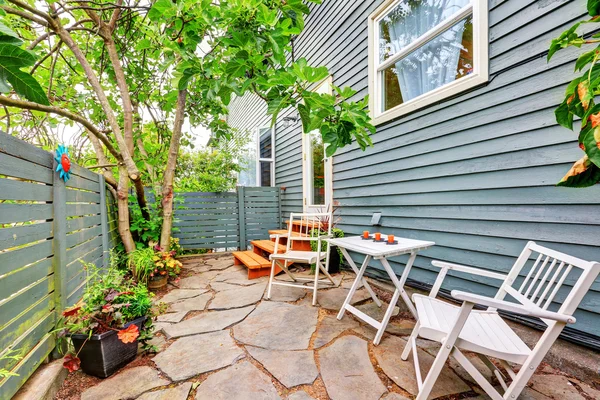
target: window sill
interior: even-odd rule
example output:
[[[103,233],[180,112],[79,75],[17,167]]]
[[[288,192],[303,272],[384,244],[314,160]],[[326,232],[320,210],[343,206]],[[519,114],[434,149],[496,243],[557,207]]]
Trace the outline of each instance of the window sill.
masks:
[[[374,114],[373,110],[371,110],[372,124],[376,126],[387,122],[420,109],[442,101],[468,90],[488,82],[488,74],[486,70],[485,74],[475,73],[461,79],[445,85],[437,89],[417,97],[405,103],[399,105],[376,116]]]

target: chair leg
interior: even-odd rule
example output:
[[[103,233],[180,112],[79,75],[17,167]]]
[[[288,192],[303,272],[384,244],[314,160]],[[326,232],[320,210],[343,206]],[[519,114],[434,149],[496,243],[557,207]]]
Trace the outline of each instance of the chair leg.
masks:
[[[275,267],[276,263],[276,260],[272,260],[269,282],[267,294],[267,299],[270,299],[271,297],[271,293],[274,276]]]
[[[432,390],[434,385],[438,378],[444,365],[448,358],[461,331],[465,324],[468,317],[474,306],[474,303],[464,302],[461,307],[455,322],[452,328],[448,333],[445,339],[441,343],[441,347],[430,369],[416,398],[416,400],[427,400]]]
[[[417,322],[414,327],[409,338],[407,340],[407,344],[406,344],[402,354],[401,356],[401,360],[406,361],[410,355],[412,348],[411,344],[412,340],[416,340],[416,339],[418,335],[419,326],[419,322]]]
[[[321,263],[317,259],[316,263],[315,274],[314,286],[313,291],[313,298],[312,305],[316,307],[317,295],[318,287],[319,271],[321,267]]]

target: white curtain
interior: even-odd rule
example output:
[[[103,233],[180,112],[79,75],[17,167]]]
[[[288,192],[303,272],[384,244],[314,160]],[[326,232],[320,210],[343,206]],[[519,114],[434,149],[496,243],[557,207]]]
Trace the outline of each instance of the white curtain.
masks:
[[[458,63],[462,46],[462,38],[466,21],[461,21],[431,41],[411,53],[399,61],[395,65],[403,101],[405,102],[455,80]],[[427,0],[417,1],[405,0],[382,21],[388,26],[390,41],[388,50],[393,54],[400,50],[469,3],[469,0]]]

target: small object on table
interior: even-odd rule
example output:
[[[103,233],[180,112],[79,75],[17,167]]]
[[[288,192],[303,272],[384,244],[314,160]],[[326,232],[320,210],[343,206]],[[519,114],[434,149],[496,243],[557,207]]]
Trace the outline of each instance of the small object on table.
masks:
[[[381,241],[381,233],[378,232],[374,234],[376,242],[377,241]]]
[[[394,241],[394,236],[393,234],[389,234],[387,238],[387,239],[389,243],[393,243],[395,240]]]
[[[369,232],[370,231],[364,231],[363,234],[363,238],[368,239],[370,237]]]
[[[418,252],[433,246],[435,242],[401,238],[397,238],[395,246],[382,246],[372,241],[363,241],[360,236],[328,239],[329,244],[338,246],[351,268],[356,274],[355,280],[337,316],[338,321],[342,319],[346,310],[378,330],[373,342],[378,345],[387,326],[395,306],[401,296],[412,314],[417,318],[416,308],[403,288]],[[381,308],[381,303],[363,276],[371,259],[375,259],[380,261],[396,289],[381,321],[377,321],[350,304],[352,298],[359,287],[364,285],[376,304]],[[388,261],[388,257],[394,257],[405,254],[410,254],[400,278],[398,278]],[[354,259],[350,257],[349,251],[364,254],[365,258],[360,269],[356,265]],[[387,242],[387,237],[382,240]]]

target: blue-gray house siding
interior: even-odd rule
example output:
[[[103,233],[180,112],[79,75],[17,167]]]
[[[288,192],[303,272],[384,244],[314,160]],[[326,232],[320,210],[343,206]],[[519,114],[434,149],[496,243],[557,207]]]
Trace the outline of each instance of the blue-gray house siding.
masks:
[[[545,62],[549,41],[585,15],[585,1],[547,0],[489,0],[490,78],[487,85],[381,125],[372,137],[375,146],[364,152],[354,146],[342,149],[334,157],[334,199],[341,204],[342,228],[349,236],[367,230],[372,212],[382,212],[381,230],[401,236],[435,241],[436,245],[418,257],[410,278],[429,283],[435,278],[430,265],[432,259],[440,259],[506,273],[528,239],[585,259],[600,260],[600,187],[579,190],[555,187],[556,183],[581,154],[576,144],[576,135],[555,124],[553,111],[562,99],[565,87],[572,77],[578,50],[560,51],[550,63]],[[368,93],[367,68],[367,18],[382,1],[362,1],[326,0],[320,5],[312,5],[305,30],[296,41],[295,55],[306,57],[311,65],[325,65],[330,69],[335,86],[350,86],[358,91],[357,100]],[[301,131],[299,126],[285,128],[279,122],[276,127],[276,185],[286,187],[283,197],[283,212],[302,211]],[[233,100],[228,123],[238,128],[251,129],[269,124],[266,107],[258,97],[247,96]],[[600,285],[597,281],[577,312],[577,329],[600,336]],[[491,294],[497,283],[482,278],[461,275],[450,277],[444,286]],[[404,259],[399,258],[393,265],[401,273]]]

